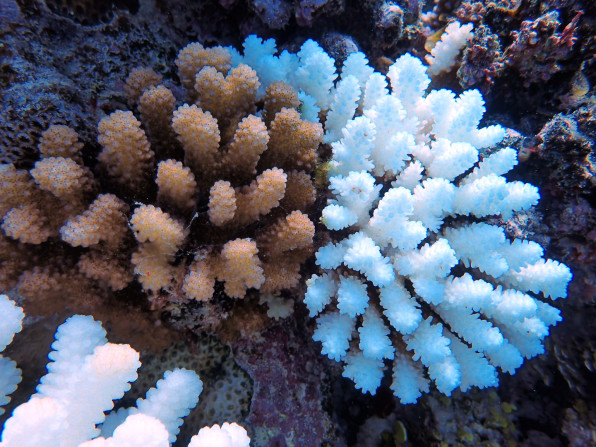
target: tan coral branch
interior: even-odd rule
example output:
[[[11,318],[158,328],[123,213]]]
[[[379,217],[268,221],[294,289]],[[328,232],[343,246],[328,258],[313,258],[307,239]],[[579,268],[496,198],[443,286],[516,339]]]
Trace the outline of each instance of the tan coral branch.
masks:
[[[256,94],[260,84],[256,72],[247,65],[242,64],[230,70],[229,74],[225,77],[213,67],[207,66],[197,73],[194,87],[198,95],[197,104],[204,110],[208,110],[220,120],[236,116],[244,116],[255,111]]]
[[[30,173],[35,181],[39,188],[52,194],[56,197],[62,200],[78,203],[82,202],[85,194],[91,192],[95,186],[95,182],[91,171],[87,168],[76,163],[73,159],[61,157],[48,157],[37,161]]]
[[[152,205],[140,205],[134,212],[130,220],[130,223],[137,240],[142,243],[149,242],[155,247],[157,251],[163,255],[173,255],[180,247],[185,237],[185,232],[184,227],[167,213]]]
[[[189,268],[188,272],[184,279],[183,286],[183,291],[187,297],[201,301],[207,301],[214,295],[215,277],[215,273],[208,258],[202,258],[193,262]]]
[[[263,98],[264,106],[264,112],[263,117],[268,126],[272,122],[276,114],[284,108],[290,108],[297,109],[300,105],[300,101],[296,92],[288,83],[277,81],[271,84],[267,87],[265,97]]]
[[[78,246],[89,247],[103,242],[108,247],[112,249],[116,249],[125,237],[128,231],[126,214],[128,211],[128,206],[116,196],[112,194],[100,194],[85,212],[68,220],[65,225],[60,228],[60,232],[62,240],[73,246]]]
[[[52,157],[60,157],[71,158],[77,162],[81,163],[80,151],[84,145],[79,140],[79,136],[76,131],[69,127],[64,125],[52,125],[42,133],[38,146],[38,148],[41,158]]]
[[[222,47],[216,47],[207,49],[197,42],[189,44],[180,51],[175,62],[182,85],[192,93],[195,82],[195,77],[198,72],[206,66],[211,66],[221,73],[227,73],[231,67],[231,55],[229,51]]]
[[[222,174],[225,178],[234,179],[237,184],[242,184],[247,180],[254,177],[256,173],[256,167],[262,154],[266,151],[269,140],[269,136],[266,125],[261,118],[250,114],[239,123],[227,152],[222,159]]]
[[[210,113],[204,111],[195,105],[191,105],[185,104],[177,109],[174,113],[172,122],[172,126],[184,150],[184,163],[192,169],[199,179],[207,177],[211,178],[216,167],[219,161],[219,146],[221,139],[217,121]]]
[[[217,279],[225,282],[225,293],[229,296],[235,298],[244,298],[247,288],[259,288],[265,280],[261,263],[257,255],[258,251],[256,243],[250,239],[236,239],[225,244],[221,252],[217,272]]]
[[[167,204],[175,209],[182,211],[188,210],[194,208],[197,191],[197,183],[194,175],[189,168],[184,166],[181,162],[170,159],[158,163],[156,182],[158,186],[158,194],[157,199],[160,204]]]
[[[231,221],[234,217],[237,208],[235,191],[231,186],[230,182],[221,180],[213,185],[210,191],[208,215],[211,223],[216,226],[222,226]]]
[[[174,135],[171,125],[175,104],[175,98],[171,90],[162,85],[157,86],[149,88],[143,93],[139,100],[139,104],[138,108],[141,116],[141,119],[149,135],[152,139],[157,141],[163,146],[172,145],[170,140]]]
[[[155,72],[152,68],[146,67],[137,67],[132,69],[125,82],[124,89],[126,95],[131,105],[136,104],[139,98],[140,98],[144,91],[161,83],[163,79],[161,75]]]
[[[287,178],[287,176],[282,169],[274,168],[265,171],[261,174],[248,186],[241,188],[237,193],[237,209],[235,221],[240,225],[246,225],[255,221],[262,215],[268,214],[271,210],[279,205],[280,200],[284,197]]]
[[[114,178],[117,182],[134,190],[146,181],[153,165],[154,152],[150,149],[149,143],[140,123],[131,112],[119,110],[103,118],[98,124],[98,141],[103,148],[102,152],[98,156],[98,160],[106,169],[110,176]]]

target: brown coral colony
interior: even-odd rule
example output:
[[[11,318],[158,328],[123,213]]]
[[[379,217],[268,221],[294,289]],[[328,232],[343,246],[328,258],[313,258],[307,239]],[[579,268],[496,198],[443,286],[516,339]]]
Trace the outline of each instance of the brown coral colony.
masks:
[[[77,133],[65,126],[52,126],[44,132],[39,144],[40,159],[29,172],[6,164],[0,171],[0,193],[2,266],[0,280],[5,287],[17,285],[19,293],[34,295],[56,285],[41,283],[49,270],[62,270],[78,277],[93,289],[106,293],[123,289],[135,278],[151,300],[163,302],[165,295],[177,300],[210,301],[219,281],[228,297],[243,298],[249,288],[275,293],[298,284],[300,266],[311,254],[314,226],[307,214],[316,197],[312,177],[323,126],[302,120],[296,108],[299,104],[296,93],[284,83],[272,83],[263,98],[256,97],[260,84],[255,71],[242,63],[231,69],[231,54],[222,47],[207,49],[195,42],[181,50],[176,61],[181,82],[186,91],[186,102],[177,101],[173,94],[150,69],[133,69],[124,88],[131,106],[139,112],[138,119],[132,111],[116,110],[98,123],[98,140],[101,146],[96,172],[101,182],[83,165]],[[35,251],[34,246],[45,243],[62,244],[65,248],[56,255],[64,259],[10,259],[7,253]],[[26,278],[37,277],[38,289]]]

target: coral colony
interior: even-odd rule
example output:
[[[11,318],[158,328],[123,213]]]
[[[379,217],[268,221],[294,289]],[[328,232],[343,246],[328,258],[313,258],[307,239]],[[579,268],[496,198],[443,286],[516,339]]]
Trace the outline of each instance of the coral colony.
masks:
[[[333,156],[330,162],[330,188],[336,198],[330,199],[322,214],[322,221],[330,230],[354,229],[352,235],[319,248],[315,259],[324,272],[309,279],[305,301],[312,317],[318,315],[314,338],[322,343],[324,355],[345,363],[344,376],[352,379],[363,392],[375,393],[383,376],[384,360],[394,360],[392,390],[403,403],[411,403],[430,388],[427,373],[442,393],[449,395],[456,388],[484,387],[497,385],[497,367],[512,374],[524,360],[544,352],[541,340],[548,334],[548,327],[561,320],[559,311],[544,301],[564,297],[571,274],[567,266],[542,258],[543,249],[533,241],[507,240],[503,229],[479,220],[492,214],[509,218],[514,211],[525,210],[539,201],[538,189],[522,182],[507,182],[503,176],[517,164],[516,152],[511,147],[493,151],[479,163],[479,151],[501,142],[506,132],[499,126],[477,128],[484,112],[482,97],[477,90],[466,91],[457,97],[449,90],[425,91],[430,81],[420,60],[406,54],[389,67],[388,79],[372,71],[361,54],[355,53],[347,58],[329,116],[338,112],[344,118],[326,129],[326,139],[332,143]],[[350,345],[358,325],[359,343]],[[458,276],[452,275],[452,268],[460,266]]]
[[[330,197],[321,218],[332,239],[315,253],[320,272],[308,279],[304,302],[317,323],[314,335],[324,354],[344,365],[344,374],[364,392],[375,393],[391,361],[393,370],[392,390],[402,403],[413,403],[433,382],[441,393],[498,385],[497,369],[513,374],[526,359],[544,352],[542,341],[561,316],[548,300],[564,297],[572,274],[567,266],[543,257],[543,249],[536,242],[508,239],[501,227],[486,222],[487,216],[509,217],[538,203],[539,193],[534,186],[502,177],[518,163],[515,149],[497,146],[506,134],[501,126],[478,127],[485,111],[482,95],[475,89],[456,95],[448,90],[428,90],[429,77],[449,68],[473,30],[454,22],[427,59],[430,68],[408,53],[399,58],[384,76],[372,70],[362,52],[349,55],[338,78],[333,61],[314,40],[307,40],[297,54],[276,51],[275,41],[248,36],[242,54],[231,48],[206,48],[194,42],[180,51],[176,63],[188,102],[175,109],[173,93],[161,84],[161,77],[148,69],[133,70],[125,84],[129,102],[139,108],[140,120],[130,111],[119,110],[99,121],[99,171],[112,182],[115,193],[102,192],[92,172],[82,164],[77,134],[66,126],[52,126],[43,135],[39,146],[41,158],[29,172],[7,165],[1,167],[2,245],[5,251],[56,239],[81,250],[75,263],[66,264],[63,280],[120,290],[136,279],[151,300],[164,288],[205,303],[212,299],[217,280],[230,298],[243,298],[250,288],[271,294],[300,283],[300,266],[312,253],[314,226],[306,214],[316,199],[312,180],[320,142],[331,144],[332,156],[328,163]],[[65,446],[168,445],[175,439],[184,417],[196,403],[203,386],[197,375],[187,370],[172,370],[134,407],[105,415],[135,380],[140,355],[127,345],[108,344],[102,326],[90,317],[72,316],[58,329],[46,373],[31,400],[17,408],[5,425],[2,446],[55,445]],[[20,294],[31,300],[42,290],[66,290],[50,265],[16,256],[5,268]],[[247,432],[237,424],[202,428],[190,446],[248,446]],[[3,295],[0,343],[3,349],[20,329],[23,311]],[[21,376],[13,361],[1,358],[3,397],[13,392]],[[193,215],[198,200],[206,210],[193,231],[185,224]],[[149,184],[156,188],[156,203],[144,203],[143,191]],[[168,142],[176,140],[183,150],[176,152]],[[326,113],[325,128],[318,120]]]

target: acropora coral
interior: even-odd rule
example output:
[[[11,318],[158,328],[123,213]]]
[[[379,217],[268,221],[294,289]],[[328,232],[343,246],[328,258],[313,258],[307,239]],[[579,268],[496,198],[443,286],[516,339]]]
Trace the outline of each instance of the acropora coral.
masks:
[[[39,294],[55,288],[45,272],[64,269],[81,280],[99,295],[128,287],[134,275],[144,291],[153,299],[162,294],[166,299],[209,301],[215,292],[216,279],[224,284],[224,291],[229,297],[242,298],[250,287],[272,293],[298,285],[300,266],[310,254],[315,228],[307,214],[315,198],[312,176],[323,132],[321,124],[304,120],[296,109],[301,104],[293,88],[277,81],[256,95],[262,85],[254,69],[242,63],[231,69],[233,53],[221,47],[207,49],[194,42],[181,50],[176,63],[189,101],[176,107],[173,94],[151,69],[137,68],[128,75],[124,90],[133,108],[138,105],[140,119],[130,110],[116,110],[98,122],[98,141],[101,147],[95,174],[81,163],[81,145],[74,130],[65,126],[52,126],[44,132],[38,146],[41,158],[29,172],[7,164],[2,167],[2,227],[7,248],[3,254],[3,288],[17,284],[17,290],[33,302]],[[34,251],[43,243],[64,244],[64,250],[49,260],[32,258],[17,265],[11,259],[13,250]],[[256,115],[258,101],[262,101],[266,108]],[[30,281],[31,273],[38,272],[35,282]],[[73,252],[65,247],[81,247]]]
[[[141,398],[136,401],[136,406],[113,411],[114,401],[121,398],[137,377],[137,370],[140,366],[139,355],[130,345],[109,343],[102,325],[89,316],[75,315],[58,327],[46,374],[41,378],[35,394],[26,402],[17,407],[5,424],[2,434],[2,446],[35,447],[41,445],[66,447],[119,446],[140,446],[166,447],[175,441],[184,418],[197,403],[204,384],[194,371],[178,368],[165,372],[162,379]],[[225,422],[222,426],[204,427],[191,440],[189,447],[225,446],[248,447],[250,440],[245,429],[234,423]],[[0,335],[0,350],[5,347],[22,327],[23,311],[4,295],[0,295],[0,306],[7,319]],[[20,381],[20,371],[14,367],[14,362],[0,362],[3,380],[0,384],[0,395],[4,401],[4,395],[14,391],[16,381]]]

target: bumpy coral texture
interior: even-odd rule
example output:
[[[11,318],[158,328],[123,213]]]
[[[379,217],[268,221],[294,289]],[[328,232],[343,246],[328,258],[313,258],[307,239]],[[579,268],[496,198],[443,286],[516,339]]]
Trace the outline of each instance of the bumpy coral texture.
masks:
[[[426,60],[429,64],[428,75],[435,76],[442,72],[450,70],[455,65],[457,57],[460,51],[473,36],[472,30],[473,24],[466,24],[462,26],[459,22],[454,21],[447,26],[440,40],[431,51],[429,55],[427,55]]]
[[[208,213],[210,222],[214,225],[219,226],[224,225],[232,220],[236,212],[236,193],[229,181],[216,181],[210,190],[209,207]]]
[[[58,327],[47,367],[47,374],[41,378],[35,394],[26,402],[18,406],[7,420],[2,432],[2,446],[32,447],[42,445],[72,447],[142,445],[150,447],[165,447],[175,442],[184,419],[196,405],[204,385],[195,371],[181,368],[166,371],[153,387],[147,391],[144,398],[137,399],[135,407],[122,407],[114,411],[114,400],[121,398],[138,377],[137,370],[141,365],[139,353],[128,344],[108,343],[102,325],[89,316],[73,315]],[[246,430],[236,424],[223,423],[220,431],[218,426],[204,428],[191,439],[190,445],[197,447],[216,445],[248,447],[250,443]],[[0,351],[4,348],[22,328],[23,311],[4,295],[0,295],[0,309],[7,321],[0,334]],[[13,392],[20,379],[20,372],[10,360],[2,359],[3,384],[0,390],[0,406],[9,402],[5,395]]]
[[[175,97],[171,90],[162,85],[157,85],[159,86],[147,88],[142,94],[139,99],[138,109],[146,130],[149,136],[153,141],[158,154],[165,152],[167,155],[173,136],[173,132],[171,128],[171,119],[175,106]]]
[[[47,130],[42,133],[38,147],[41,158],[50,157],[62,157],[71,158],[80,163],[80,152],[84,145],[78,139],[78,134],[74,130],[67,126],[61,125],[51,125]]]
[[[263,263],[266,279],[261,290],[265,292],[273,292],[281,289],[285,285],[297,285],[300,278],[298,266],[310,256],[312,243],[315,231],[314,225],[306,214],[296,210],[284,218],[280,218],[276,223],[258,237],[257,242],[267,253]],[[288,258],[289,253],[293,256]]]
[[[184,166],[181,162],[170,159],[158,163],[156,182],[158,189],[157,201],[161,203],[169,203],[173,206],[181,210],[192,209],[195,201],[197,184],[194,175],[189,168]]]
[[[123,111],[119,110],[102,119],[98,126],[98,141],[103,148],[102,152],[98,155],[98,160],[115,181],[132,189],[139,189],[146,181],[153,163],[154,154],[150,147],[147,137],[141,127],[141,122],[129,111]]]
[[[256,72],[247,65],[242,64],[237,67],[232,68],[225,77],[213,67],[208,66],[203,68],[196,75],[194,88],[198,95],[197,103],[201,108],[209,110],[220,120],[235,115],[242,116],[255,110],[255,102],[257,89],[260,85]]]
[[[176,64],[178,68],[179,75],[183,86],[188,89],[192,89],[195,84],[195,77],[204,67],[209,66],[214,68],[221,73],[227,73],[231,67],[231,54],[225,49],[220,47],[210,48],[205,48],[198,42],[194,42],[189,44],[180,51],[176,60]]]
[[[70,245],[87,247],[99,244],[101,242],[111,248],[115,248],[119,246],[121,242],[125,237],[127,232],[127,223],[126,214],[128,210],[128,206],[116,196],[112,194],[100,194],[83,213],[68,220],[60,230],[61,238]]]
[[[225,282],[225,290],[228,295],[232,297],[239,298],[244,296],[247,288],[260,288],[265,279],[260,261],[257,256],[258,250],[256,243],[249,239],[236,239],[225,244],[221,252],[220,261],[218,272],[218,279]]]
[[[58,157],[49,157],[36,162],[34,167],[30,172],[33,178],[40,189],[47,191],[60,199],[80,202],[85,191],[92,187],[93,180],[91,172],[88,168],[80,165],[70,158]]]
[[[375,393],[383,377],[386,361],[393,361],[393,392],[404,403],[414,403],[423,392],[429,392],[430,377],[439,391],[449,396],[454,389],[482,388],[498,384],[497,368],[512,374],[525,360],[545,352],[542,342],[552,325],[561,320],[560,311],[548,302],[566,296],[571,273],[567,266],[543,257],[543,248],[533,241],[509,239],[501,227],[482,222],[486,216],[511,217],[515,212],[529,209],[539,201],[538,188],[521,182],[509,182],[502,176],[517,164],[517,154],[513,148],[495,148],[506,134],[501,126],[478,127],[485,109],[481,94],[473,89],[457,96],[449,90],[426,91],[430,80],[421,61],[406,53],[389,68],[387,78],[371,70],[362,55],[349,55],[335,91],[334,104],[344,104],[345,112],[330,121],[326,130],[333,152],[329,165],[331,198],[322,213],[322,222],[330,229],[349,233],[319,248],[316,259],[323,272],[308,279],[305,302],[312,316],[318,316],[314,339],[322,343],[322,353],[344,364],[344,376],[352,379],[363,392]],[[357,97],[345,85],[356,87]]]
[[[137,67],[131,71],[125,82],[124,90],[129,101],[134,104],[139,100],[144,91],[161,83],[163,78],[160,74],[156,73],[153,69],[146,67]]]
[[[288,242],[297,234],[290,232],[277,232],[284,248],[276,247],[263,236],[278,228],[286,215],[293,222],[292,210],[307,211],[314,201],[314,189],[311,178],[316,159],[316,150],[322,139],[321,124],[304,120],[295,108],[301,104],[292,86],[278,82],[261,90],[261,82],[256,70],[240,61],[230,69],[233,58],[222,49],[204,49],[200,44],[191,44],[181,51],[176,61],[181,81],[196,104],[184,104],[173,112],[172,127],[184,152],[184,162],[197,178],[199,202],[206,199],[207,213],[192,224],[189,238],[196,240],[197,234],[193,229],[210,232],[211,242],[197,253],[184,279],[182,290],[188,296],[203,301],[210,297],[216,279],[224,283],[224,291],[232,297],[243,297],[250,288],[277,291],[297,284],[300,265],[310,253],[315,228],[305,213],[300,213],[306,234],[299,242]],[[251,238],[233,236],[258,220],[265,223],[263,228]],[[263,118],[255,114],[259,98],[264,102]],[[229,241],[219,247],[212,245],[213,240]]]

